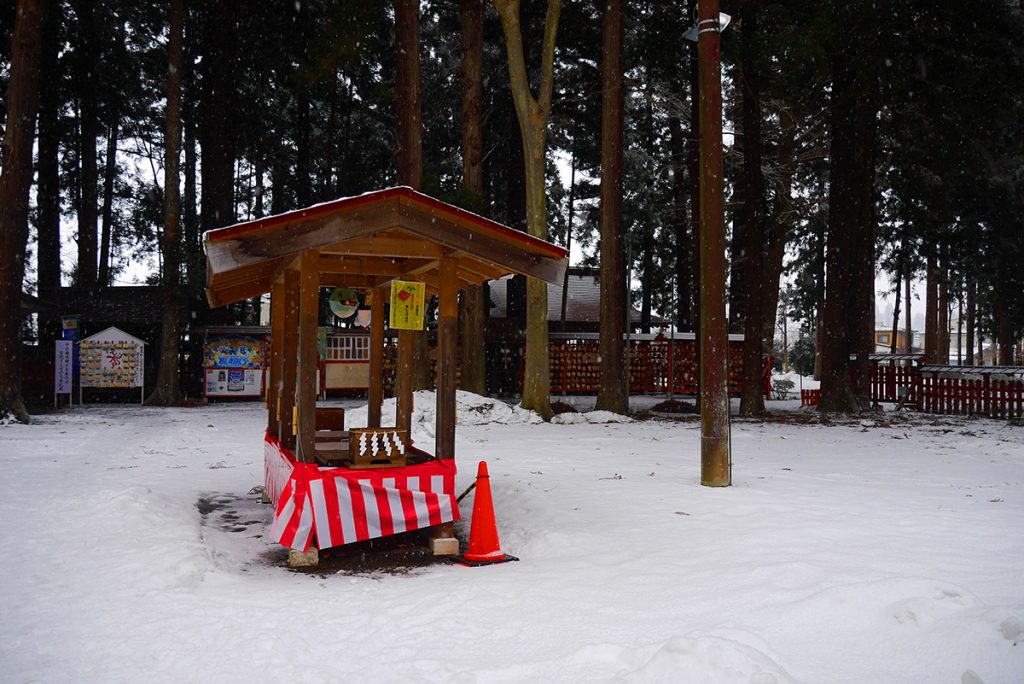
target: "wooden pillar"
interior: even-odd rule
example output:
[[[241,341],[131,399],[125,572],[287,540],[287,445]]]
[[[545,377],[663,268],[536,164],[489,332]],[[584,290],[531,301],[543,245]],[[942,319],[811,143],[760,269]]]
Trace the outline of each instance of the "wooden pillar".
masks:
[[[442,257],[440,261],[439,274],[440,283],[437,352],[435,455],[439,458],[455,458],[456,387],[458,310],[458,296],[459,288],[457,260],[453,257]]]
[[[396,416],[396,429],[409,431],[411,437],[411,418],[413,407],[412,372],[415,338],[417,331],[407,330],[398,330],[398,348],[395,378]]]
[[[282,446],[295,452],[295,431],[293,410],[295,406],[298,357],[299,283],[299,271],[290,269],[284,273],[284,303],[282,315],[283,322],[282,343],[282,361],[280,402],[281,412],[280,417],[279,436]]]
[[[371,313],[369,361],[368,410],[367,427],[381,427],[381,409],[383,398],[383,365],[384,343],[384,301],[389,289],[383,287],[372,290],[371,296]]]
[[[315,418],[318,389],[316,380],[317,366],[317,333],[319,306],[319,282],[318,255],[316,251],[311,250],[303,253],[300,258],[299,327],[297,404],[297,416],[298,450],[296,456],[300,462],[315,463]]]
[[[285,291],[284,280],[272,283],[271,292],[271,335],[269,377],[267,382],[268,432],[273,435],[279,435],[281,416],[280,400],[281,390],[283,337],[284,325]]]

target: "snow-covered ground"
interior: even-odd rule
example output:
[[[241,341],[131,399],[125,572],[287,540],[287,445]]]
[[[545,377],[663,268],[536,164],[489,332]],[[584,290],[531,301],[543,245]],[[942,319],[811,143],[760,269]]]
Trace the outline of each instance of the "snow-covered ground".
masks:
[[[485,423],[462,397],[459,428],[460,491],[470,484],[478,459],[488,459],[503,548],[523,560],[482,569],[438,564],[403,574],[300,574],[284,568],[282,552],[263,541],[272,512],[248,492],[262,481],[262,408],[254,404],[166,410],[125,406],[89,407],[41,417],[35,426],[0,426],[0,467],[3,473],[0,635],[0,680],[7,682],[196,682],[200,681],[385,682],[950,682],[1024,682],[1024,429],[993,421],[894,415],[825,426],[796,410],[784,420],[733,423],[733,488],[712,489],[699,486],[699,434],[696,420],[530,425],[522,414],[496,410],[500,423]],[[416,440],[429,443],[429,420],[417,422]]]

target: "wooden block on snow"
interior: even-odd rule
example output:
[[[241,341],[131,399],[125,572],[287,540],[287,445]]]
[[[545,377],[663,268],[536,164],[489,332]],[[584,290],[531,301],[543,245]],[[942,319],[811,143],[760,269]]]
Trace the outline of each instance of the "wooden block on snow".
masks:
[[[317,567],[319,560],[318,549],[311,545],[306,552],[301,552],[294,549],[289,549],[288,560],[289,567],[293,568],[308,567]]]
[[[439,537],[430,540],[430,548],[435,556],[457,555],[459,551],[459,543],[457,538],[453,537]]]

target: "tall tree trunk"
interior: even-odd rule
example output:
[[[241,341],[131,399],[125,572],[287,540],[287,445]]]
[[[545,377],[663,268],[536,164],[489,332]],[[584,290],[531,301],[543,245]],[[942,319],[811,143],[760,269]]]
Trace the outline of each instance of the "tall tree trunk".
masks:
[[[926,260],[926,287],[925,310],[924,351],[926,360],[930,363],[939,363],[937,356],[938,352],[938,287],[936,269],[936,259],[934,253],[930,251]]]
[[[690,190],[690,221],[693,251],[692,264],[693,322],[692,329],[695,335],[694,367],[699,369],[701,362],[701,286],[702,270],[700,240],[701,219],[700,166],[700,153],[701,131],[700,117],[699,60],[698,48],[695,43],[689,54],[690,120],[690,134],[687,165]],[[697,0],[690,0],[688,7],[692,14],[696,14]],[[700,372],[697,372],[696,387],[698,397],[701,391]]]
[[[168,49],[167,103],[166,107],[164,165],[165,173],[164,214],[164,228],[161,245],[164,263],[162,289],[163,307],[161,333],[159,369],[155,387],[147,402],[156,405],[172,405],[181,402],[179,377],[181,240],[180,219],[180,184],[181,110],[183,51],[184,0],[170,0],[170,13]]]
[[[937,350],[936,359],[938,363],[949,364],[950,335],[949,330],[949,318],[948,257],[944,252],[938,275],[938,295],[937,300],[938,304],[937,319]]]
[[[901,294],[903,278],[903,273],[907,259],[907,247],[906,238],[905,236],[902,244],[896,273],[894,275],[894,303],[890,342],[890,353],[895,354],[900,351],[898,343],[899,337],[899,322],[900,318]]]
[[[462,106],[463,187],[469,200],[471,210],[479,214],[484,212],[484,179],[482,125],[483,107],[483,48],[484,10],[482,0],[461,0],[460,9],[461,54],[460,71]],[[469,286],[463,292],[461,389],[482,395],[486,393],[485,336],[486,305],[483,286]]]
[[[963,293],[962,288],[957,297],[958,308],[957,325],[956,345],[957,351],[957,365],[963,365],[963,354],[962,356],[963,346],[962,344],[963,340],[963,312],[964,308]],[[960,284],[962,285],[962,280]]]
[[[1001,268],[997,268],[995,273],[997,285],[994,301],[994,320],[995,336],[998,347],[998,355],[994,354],[993,365],[1006,366],[1013,365],[1014,341],[1010,307],[1013,297],[1010,293],[1002,291],[1004,284],[1009,282],[1007,275]]]
[[[827,222],[822,220],[818,227],[816,238],[817,254],[817,267],[815,277],[816,298],[814,315],[815,347],[814,379],[820,381],[822,374],[823,338],[823,317],[825,305],[826,280]],[[825,191],[823,181],[819,187],[819,191],[823,197]]]
[[[203,31],[202,78],[201,127],[199,131],[199,139],[202,156],[200,165],[201,209],[201,229],[205,231],[231,224],[235,221],[234,182],[236,105],[235,88],[237,51],[234,4],[222,0],[210,4]]]
[[[396,158],[398,182],[419,191],[422,186],[422,125],[420,75],[420,40],[418,0],[394,0],[396,40],[395,45],[396,80],[395,84]]]
[[[94,0],[75,0],[73,4],[78,20],[79,43],[76,62],[78,95],[80,103],[80,120],[79,124],[80,142],[80,170],[79,179],[80,193],[78,211],[78,259],[76,283],[83,288],[90,290],[97,282],[97,210],[98,178],[96,145],[99,131],[98,112],[98,91],[94,83],[99,74],[94,73],[99,62],[98,29]]]
[[[115,120],[111,125],[108,137],[104,171],[104,190],[102,211],[98,282],[102,288],[110,285],[111,234],[113,215],[114,184],[117,171],[116,155],[118,142],[119,122]]]
[[[654,219],[651,215],[643,229],[643,241],[640,271],[641,283],[641,296],[640,327],[643,334],[651,333],[652,319],[653,291],[655,287],[654,258],[655,244]],[[625,297],[627,324],[632,331],[632,303],[628,291]],[[628,274],[624,281],[631,282]]]
[[[743,325],[744,335],[743,356],[744,360],[740,408],[740,414],[746,416],[762,415],[765,411],[763,391],[762,351],[765,334],[763,311],[764,306],[765,240],[764,183],[761,164],[761,128],[760,79],[758,64],[760,54],[756,4],[750,0],[741,5],[741,74],[744,166],[742,175],[744,184],[743,225],[745,272],[745,289],[740,295],[745,298]]]
[[[422,136],[423,126],[421,109],[419,4],[418,0],[393,0],[395,15],[396,38],[395,47],[396,81],[395,86],[396,146],[395,150],[398,180],[399,184],[408,186],[418,191],[422,189]],[[430,385],[430,372],[427,334],[425,330],[413,334],[412,390],[428,389]]]
[[[39,298],[45,302],[56,303],[61,282],[60,225],[61,216],[59,166],[60,138],[59,111],[61,100],[58,87],[41,88],[39,110],[38,168],[37,193],[37,289]],[[56,83],[60,77],[58,58],[60,46],[59,41],[62,13],[56,2],[48,2],[43,10],[39,83]],[[44,349],[51,348],[53,340],[60,337],[60,321],[57,315],[39,312],[39,340]]]
[[[200,169],[200,227],[205,231],[229,225],[235,221],[234,167],[237,142],[236,118],[239,107],[236,92],[236,84],[239,79],[237,13],[235,4],[219,0],[201,5],[201,41],[199,122],[197,134],[201,152]],[[192,324],[210,324],[227,323],[233,311],[226,307],[208,311],[203,307],[203,317]]]
[[[197,197],[197,160],[195,136],[195,127],[192,118],[194,107],[184,112],[183,124],[184,132],[183,208],[182,215],[184,234],[188,263],[188,282],[197,282],[201,276],[203,263],[199,220],[196,201]]]
[[[607,0],[604,4],[602,57],[602,128],[600,204],[600,336],[599,346],[601,381],[595,408],[625,414],[628,409],[628,373],[625,363],[625,318],[629,305],[625,300],[626,272],[622,218],[622,184],[624,101],[623,88],[623,0]],[[645,244],[648,253],[654,244]]]
[[[577,161],[575,121],[570,163],[570,182],[565,240],[565,249],[571,254],[572,232],[575,214],[576,180]],[[560,332],[565,333],[567,329],[567,323],[566,319],[570,272],[567,268],[563,277],[560,310]]]
[[[0,282],[0,418],[10,414],[22,422],[28,422],[29,418],[21,396],[21,365],[22,285],[25,269],[26,244],[28,239],[28,213],[29,191],[32,180],[32,149],[39,98],[40,25],[44,9],[42,0],[18,0],[11,42],[11,57],[6,96],[6,126],[0,151]]]
[[[870,356],[874,349],[875,309],[874,283],[875,279],[875,173],[879,82],[877,73],[868,65],[859,75],[854,123],[855,127],[855,146],[854,153],[857,202],[857,224],[851,239],[850,301],[855,304],[847,309],[847,322],[849,354],[855,356],[853,389],[861,408],[867,408],[872,404],[870,377]]]
[[[491,0],[500,17],[506,41],[510,85],[522,139],[525,177],[527,230],[534,237],[547,239],[547,216],[544,167],[547,125],[551,107],[553,84],[554,51],[561,5],[560,0],[549,0],[545,22],[538,95],[535,99],[531,91],[525,60],[522,32],[519,19],[520,0]],[[537,412],[546,420],[551,419],[547,313],[547,288],[544,282],[529,277],[527,284],[527,311],[526,354],[522,406]]]
[[[856,174],[856,111],[857,81],[850,54],[834,56],[832,67],[832,90],[830,106],[831,134],[829,177],[829,216],[826,261],[827,276],[822,322],[821,396],[819,410],[827,412],[852,412],[858,408],[849,376],[850,331],[847,308],[858,308],[851,286],[855,249],[853,237],[860,224],[859,198]]]
[[[686,157],[686,171],[690,186],[690,235],[693,247],[691,291],[693,295],[693,332],[698,341],[694,347],[694,368],[700,368],[700,192],[700,91],[699,83],[700,73],[696,45],[689,53],[690,101],[690,137]],[[690,0],[689,7],[691,14],[696,14],[696,0]],[[700,393],[700,379],[697,373],[697,393]]]
[[[905,353],[912,353],[914,349],[913,341],[912,318],[911,283],[913,275],[913,269],[907,264],[905,268],[904,291],[904,323],[906,339],[905,340]],[[906,246],[909,252],[910,245]]]
[[[765,354],[773,353],[774,330],[778,317],[778,308],[780,297],[780,284],[787,242],[793,226],[792,188],[793,174],[796,162],[795,157],[795,123],[791,112],[784,108],[777,111],[782,122],[777,158],[779,168],[775,202],[774,219],[768,229],[768,245],[765,264],[764,290],[762,301],[763,312],[762,319],[765,333],[762,348]],[[789,349],[784,345],[784,353]],[[782,335],[786,338],[786,330]]]
[[[973,278],[969,278],[967,283],[966,304],[966,365],[971,366],[976,365],[975,344],[975,333],[976,327],[975,322],[976,300],[976,282]]]
[[[669,135],[670,165],[672,173],[672,225],[675,242],[675,315],[674,324],[678,330],[692,330],[692,298],[691,279],[692,275],[690,265],[693,247],[687,219],[686,206],[688,189],[687,176],[684,172],[688,142],[685,137],[680,118],[671,112],[668,119]]]

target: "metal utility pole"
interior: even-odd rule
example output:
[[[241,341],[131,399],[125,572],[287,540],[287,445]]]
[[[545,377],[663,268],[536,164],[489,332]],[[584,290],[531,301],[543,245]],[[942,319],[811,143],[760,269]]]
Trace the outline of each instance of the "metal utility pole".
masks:
[[[725,303],[725,243],[723,197],[722,102],[721,89],[720,40],[721,29],[718,0],[699,0],[697,34],[699,61],[701,223],[700,228],[700,340],[701,484],[705,486],[729,486],[731,482],[731,462],[728,383],[728,342]]]

